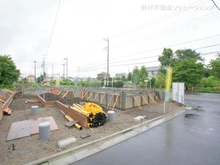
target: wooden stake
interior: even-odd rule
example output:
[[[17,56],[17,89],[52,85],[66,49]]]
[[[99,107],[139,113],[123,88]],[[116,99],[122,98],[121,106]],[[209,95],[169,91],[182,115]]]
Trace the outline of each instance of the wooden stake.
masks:
[[[84,94],[83,90],[81,93],[81,97],[79,98],[82,98]]]
[[[150,105],[143,95],[141,93],[141,96],[148,106],[149,105]]]
[[[150,99],[153,103],[154,104],[156,104],[155,100],[154,100],[150,94],[149,93],[147,94]]]
[[[119,95],[117,95],[116,98],[115,102],[112,109],[113,111],[115,107],[118,100]]]
[[[101,99],[99,103],[100,104],[101,104],[106,94],[104,94]]]
[[[72,94],[73,92],[74,97],[76,97],[75,93],[74,92],[73,90]]]
[[[132,95],[137,105],[138,105],[141,110],[142,110],[142,108],[138,102],[134,95]]]
[[[161,102],[161,101],[153,91],[153,94],[158,101]]]
[[[111,96],[113,97],[111,97],[107,107],[108,110],[109,107],[111,102],[114,95]]]
[[[94,102],[97,97],[99,93],[97,93],[94,98],[93,101]]]
[[[87,99],[88,100],[89,100],[93,93],[92,91],[90,95]]]
[[[87,91],[82,98],[83,99],[84,99],[88,92],[89,91]]]
[[[62,97],[62,100],[69,92],[68,90]]]

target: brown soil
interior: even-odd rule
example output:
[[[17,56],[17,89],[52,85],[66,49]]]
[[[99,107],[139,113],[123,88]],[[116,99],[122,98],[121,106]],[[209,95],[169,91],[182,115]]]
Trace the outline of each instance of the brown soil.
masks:
[[[138,108],[130,110],[125,111],[115,110],[115,119],[114,123],[107,123],[103,126],[98,127],[96,128],[79,130],[74,127],[70,128],[65,127],[66,120],[61,112],[56,108],[44,108],[39,104],[39,110],[36,116],[31,116],[31,105],[25,103],[25,100],[30,99],[35,99],[35,97],[33,96],[24,97],[16,97],[11,104],[10,107],[13,110],[11,116],[4,116],[0,122],[0,150],[1,148],[0,157],[0,164],[5,165],[15,165],[24,164],[62,151],[106,136],[129,127],[139,124],[139,122],[134,122],[133,118],[140,115],[146,115],[148,120],[156,117],[162,115],[163,103],[159,103],[155,105],[144,106],[142,110]],[[59,130],[51,131],[50,138],[46,140],[39,140],[39,134],[10,141],[6,141],[6,140],[10,127],[13,122],[25,120],[36,117],[46,117],[52,115],[55,121],[58,126]],[[57,144],[58,140],[67,138],[73,136],[76,138],[76,142],[64,148],[58,148]],[[173,103],[167,103],[166,106],[167,113],[168,113],[181,107]],[[54,98],[55,96],[49,96],[47,93],[45,99],[55,99],[65,103],[72,104],[73,100],[67,100],[60,98]],[[92,135],[85,139],[81,139],[80,135],[86,133]],[[12,150],[12,142],[16,143],[15,144],[15,151]],[[76,99],[75,101],[82,101],[84,100]]]

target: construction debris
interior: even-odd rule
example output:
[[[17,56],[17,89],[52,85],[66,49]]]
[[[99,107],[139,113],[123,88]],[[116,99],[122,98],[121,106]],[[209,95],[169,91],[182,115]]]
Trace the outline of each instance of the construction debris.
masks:
[[[61,109],[60,111],[69,122],[68,122],[64,125],[68,127],[75,126],[77,129],[82,130],[82,125],[81,127],[78,123],[78,121],[76,121],[69,116],[70,115],[65,114],[65,111],[64,113]]]
[[[3,115],[11,115],[12,110],[9,108],[7,107],[3,109]]]
[[[7,139],[6,139],[7,141],[24,137],[39,133],[39,124],[43,122],[49,122],[50,124],[50,131],[57,130],[58,130],[58,127],[52,116],[50,116],[48,117],[39,118],[35,119],[31,119],[17,122],[13,122],[11,125],[10,129],[8,133]]]
[[[91,136],[88,134],[82,134],[81,137],[83,139]]]
[[[66,123],[65,126],[70,127],[74,126],[78,121],[70,121]]]
[[[31,104],[40,103],[40,100],[27,100],[25,101],[26,105],[27,103]]]
[[[49,92],[55,94],[56,95],[60,94],[59,90],[57,89],[50,89]]]
[[[91,103],[87,102],[89,103],[84,103],[84,105],[83,106],[79,104],[73,104],[73,108],[71,105],[70,108],[71,109],[78,112],[87,117],[88,123],[88,127],[96,127],[104,125],[106,122],[107,117],[106,113],[101,109],[103,108],[98,105],[94,103]]]
[[[65,147],[70,144],[76,142],[76,138],[74,137],[68,137],[70,138],[63,139],[58,141],[58,146],[61,148]]]

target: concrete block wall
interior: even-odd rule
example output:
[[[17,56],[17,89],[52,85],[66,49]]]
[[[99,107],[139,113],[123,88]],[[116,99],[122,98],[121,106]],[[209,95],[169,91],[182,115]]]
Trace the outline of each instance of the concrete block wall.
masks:
[[[89,101],[92,101],[98,104],[104,95],[106,96],[104,98],[100,104],[107,107],[109,103],[109,109],[112,109],[116,100],[116,99],[118,95],[118,99],[116,104],[114,108],[124,110],[133,108],[138,107],[138,105],[134,99],[133,97],[134,95],[136,99],[141,106],[147,105],[146,101],[140,96],[142,95],[147,100],[149,104],[153,104],[152,100],[149,98],[148,94],[150,94],[153,99],[157,102],[159,101],[156,98],[153,94],[153,93],[161,100],[165,99],[164,98],[164,92],[161,90],[137,90],[129,89],[107,88],[69,88],[65,89],[58,89],[64,93],[66,92],[64,91],[69,91],[68,95],[64,98],[70,99],[74,97],[73,93],[74,91],[75,96],[78,97],[82,97],[82,91],[85,96],[86,91],[87,92],[86,96],[83,98]],[[43,92],[45,93],[50,91],[48,89],[45,89],[41,90],[37,90],[34,92],[40,94]],[[25,90],[24,92],[27,93],[32,93],[32,91]],[[113,95],[114,95],[112,99],[111,101],[112,94]]]

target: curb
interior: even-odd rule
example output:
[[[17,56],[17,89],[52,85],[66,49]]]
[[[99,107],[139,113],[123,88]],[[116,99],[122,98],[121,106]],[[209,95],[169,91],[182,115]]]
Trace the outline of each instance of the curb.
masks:
[[[63,165],[73,163],[103,150],[135,136],[148,130],[156,126],[174,118],[188,110],[184,107],[181,107],[181,108],[168,114],[163,115],[150,120],[148,120],[142,123],[123,130],[112,134],[102,138],[84,144],[73,148],[68,149],[59,153],[48,156],[31,162],[25,165],[58,165],[62,164]]]

